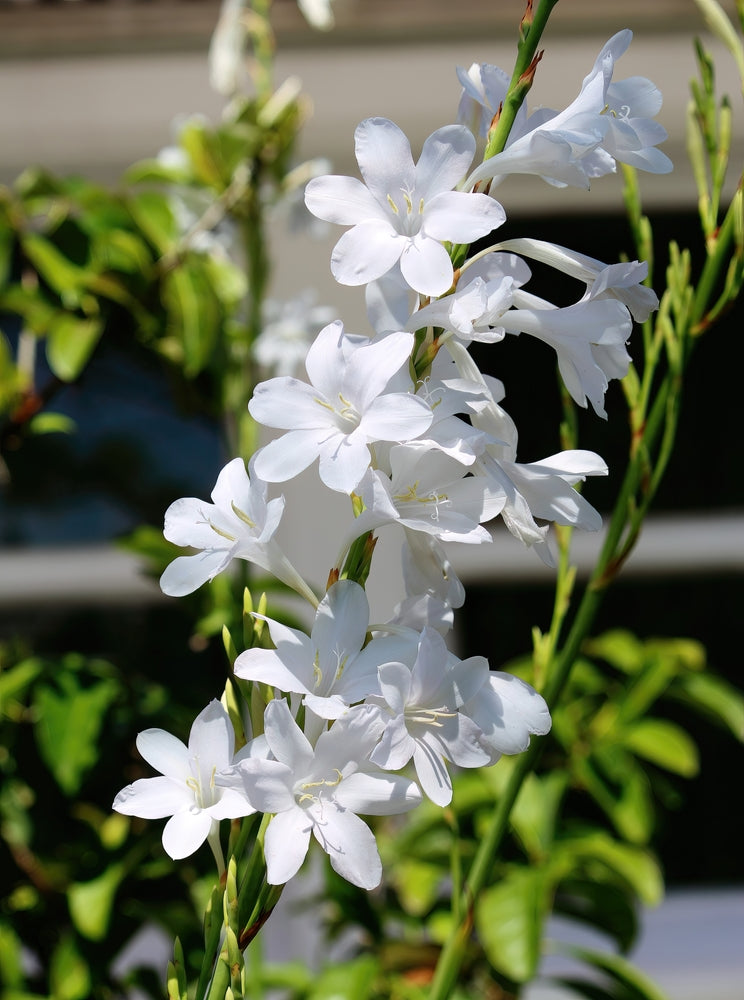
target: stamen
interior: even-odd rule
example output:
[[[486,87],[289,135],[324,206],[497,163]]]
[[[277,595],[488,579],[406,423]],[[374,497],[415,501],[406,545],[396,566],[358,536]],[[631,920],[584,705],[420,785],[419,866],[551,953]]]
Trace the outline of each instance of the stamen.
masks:
[[[396,203],[393,199],[389,193],[387,196],[387,200],[394,214],[399,215],[399,210]]]
[[[250,527],[250,528],[255,529],[256,525],[252,520],[246,513],[236,506],[235,502],[231,500],[231,507],[233,511],[239,519]]]
[[[218,527],[212,522],[208,520],[209,525],[213,531],[222,537],[229,541],[233,542],[237,541],[235,537],[226,531]]]

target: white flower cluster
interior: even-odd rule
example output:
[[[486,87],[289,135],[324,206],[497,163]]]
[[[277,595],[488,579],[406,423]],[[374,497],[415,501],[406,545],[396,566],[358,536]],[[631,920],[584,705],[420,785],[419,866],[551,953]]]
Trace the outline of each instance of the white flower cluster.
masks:
[[[508,333],[533,335],[554,347],[565,386],[577,403],[603,414],[607,380],[626,374],[632,318],[643,321],[658,304],[652,291],[641,286],[647,267],[639,262],[608,264],[532,239],[513,239],[459,260],[456,249],[488,236],[506,219],[502,206],[475,185],[518,171],[540,175],[556,184],[583,183],[615,168],[616,159],[655,171],[667,170],[668,160],[654,148],[665,133],[649,118],[661,105],[657,89],[640,77],[612,84],[613,64],[631,39],[622,31],[606,44],[576,99],[566,110],[519,117],[507,147],[468,176],[477,141],[464,123],[445,126],[428,138],[416,165],[404,133],[388,119],[367,119],[356,130],[356,152],[362,178],[316,176],[306,187],[306,204],[318,218],[350,227],[335,246],[330,267],[339,283],[365,286],[373,337],[348,334],[339,320],[322,328],[305,357],[306,382],[283,374],[257,385],[248,410],[259,424],[285,432],[252,456],[249,472],[238,458],[222,470],[209,503],[193,498],[177,500],[166,513],[165,536],[199,552],[177,558],[160,579],[165,594],[187,595],[240,557],[268,571],[311,601],[316,615],[309,635],[266,618],[274,649],[250,648],[236,657],[235,676],[270,688],[262,732],[237,752],[228,713],[215,701],[195,720],[188,747],[163,731],[141,733],[139,751],[163,776],[136,781],[117,795],[114,809],[147,818],[171,816],[162,839],[171,857],[184,857],[216,832],[219,820],[259,812],[271,815],[263,842],[269,883],[282,884],[299,871],[312,833],[342,877],[367,889],[380,883],[381,865],[373,834],[359,815],[394,814],[412,809],[423,796],[444,807],[453,795],[448,765],[477,768],[527,748],[531,734],[546,734],[551,720],[544,698],[515,676],[491,671],[484,657],[457,658],[444,643],[465,593],[444,552],[446,542],[489,543],[484,523],[500,514],[509,530],[550,564],[546,521],[597,530],[601,517],[574,487],[579,480],[608,471],[596,454],[573,449],[529,464],[518,463],[516,426],[501,406],[502,383],[481,373],[468,350],[472,340],[496,344]],[[320,601],[288,561],[274,537],[284,510],[284,497],[268,500],[268,484],[288,481],[317,460],[321,482],[352,499],[334,571],[337,578]],[[343,572],[356,541],[394,522],[403,527],[405,599],[385,623],[371,624],[365,589]],[[505,78],[495,67],[477,66],[462,74],[461,117],[489,122],[504,96]],[[561,309],[523,289],[531,275],[523,256],[545,262],[586,284],[581,300]]]

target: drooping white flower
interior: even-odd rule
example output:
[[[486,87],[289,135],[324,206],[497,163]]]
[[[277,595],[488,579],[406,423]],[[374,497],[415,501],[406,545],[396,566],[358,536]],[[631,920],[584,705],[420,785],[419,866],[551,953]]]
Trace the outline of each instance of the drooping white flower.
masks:
[[[586,284],[586,292],[582,300],[606,298],[616,298],[627,307],[637,322],[645,322],[651,312],[658,308],[659,301],[653,289],[642,284],[648,273],[648,262],[628,261],[609,264],[562,246],[530,238],[519,238],[498,244],[502,250],[512,250],[554,267]]]
[[[231,781],[239,783],[257,811],[273,814],[266,830],[264,848],[269,884],[284,884],[297,873],[307,853],[311,833],[329,856],[332,867],[347,881],[369,890],[379,885],[382,869],[374,835],[358,814],[387,815],[409,811],[422,800],[417,784],[401,776],[384,773],[366,759],[380,736],[381,726],[372,707],[353,709],[319,736],[314,748],[298,726],[284,700],[272,700],[264,714],[265,738],[273,758],[244,760],[234,771]]]
[[[494,65],[473,63],[467,72],[463,67],[457,67],[456,72],[463,89],[458,109],[457,120],[485,137],[507,94],[510,77],[502,70]],[[512,133],[520,133],[526,118],[526,112],[524,102],[520,107]]]
[[[599,298],[583,301],[561,308],[521,290],[514,293],[513,301],[516,307],[502,315],[501,323],[508,333],[526,333],[548,343],[556,352],[560,374],[569,393],[578,405],[586,407],[588,398],[598,415],[606,418],[604,399],[609,379],[622,378],[627,374],[631,358],[625,346],[632,332],[632,322],[628,308],[615,298]]]
[[[446,764],[447,760],[462,767],[477,767],[488,763],[489,755],[480,742],[481,730],[470,718],[459,711],[462,705],[477,695],[487,680],[488,664],[483,656],[460,660],[449,652],[441,635],[432,628],[425,628],[417,642],[410,644],[409,656],[403,661],[384,664],[379,669],[381,695],[369,697],[369,703],[378,707],[384,728],[381,740],[369,756],[372,762],[386,769],[399,770],[413,758],[417,776],[426,795],[438,805],[446,805],[452,800],[452,786]]]
[[[601,526],[601,516],[573,486],[589,475],[607,475],[608,469],[603,460],[593,452],[581,450],[566,451],[535,463],[525,464],[516,462],[518,434],[515,424],[499,403],[503,396],[503,385],[480,375],[485,393],[490,393],[490,400],[473,408],[471,419],[475,425],[486,432],[490,439],[483,454],[476,461],[473,472],[486,478],[495,494],[500,492],[503,498],[501,516],[508,530],[525,545],[532,547],[547,565],[554,566],[554,561],[547,542],[548,525],[538,525],[536,518],[588,530],[598,530]],[[476,379],[479,375],[477,366],[464,346],[454,339],[446,345],[465,377]]]
[[[233,559],[238,558],[251,562],[268,571],[317,606],[317,598],[287,560],[274,538],[284,509],[284,497],[267,500],[267,485],[255,473],[253,459],[250,465],[250,478],[241,459],[237,458],[228,463],[221,471],[211,495],[212,503],[193,498],[182,498],[171,504],[165,515],[164,536],[172,543],[202,550],[196,554],[177,557],[166,569],[160,579],[161,590],[169,596],[186,596],[227,568]]]
[[[471,187],[479,181],[497,178],[513,173],[537,174],[552,183],[589,188],[590,180],[615,171],[617,160],[654,173],[664,173],[673,169],[670,159],[655,147],[667,137],[666,131],[650,117],[658,112],[661,106],[661,95],[657,88],[645,78],[635,77],[616,83],[612,82],[615,63],[626,50],[632,39],[632,32],[626,29],[617,33],[604,46],[584,80],[579,95],[560,113],[543,108],[513,129],[504,150],[484,162],[468,178],[466,186]]]
[[[288,431],[283,436],[265,446],[254,458],[257,473],[267,481],[282,482],[297,475],[319,457],[319,477],[331,489],[349,494],[357,485],[371,462],[369,445],[377,441],[404,441],[416,437],[428,428],[433,417],[429,406],[411,392],[385,392],[390,380],[408,361],[413,345],[412,334],[401,332],[373,340],[345,335],[342,322],[336,321],[322,330],[308,352],[305,363],[310,385],[290,377],[282,376],[258,384],[249,405],[249,412],[259,423]]]
[[[160,773],[160,777],[139,779],[119,792],[113,803],[114,810],[127,815],[150,819],[170,817],[163,831],[162,840],[165,851],[173,860],[190,856],[217,828],[218,821],[250,815],[255,810],[241,789],[222,787],[218,782],[220,776],[229,771],[238,760],[250,757],[255,751],[264,752],[263,740],[254,746],[250,744],[235,757],[235,734],[227,712],[217,700],[213,700],[195,719],[190,732],[188,745],[162,729],[151,729],[141,732],[137,738],[137,748],[144,759]]]
[[[481,730],[480,742],[491,755],[489,763],[495,763],[503,753],[509,755],[523,752],[529,745],[531,735],[546,735],[551,729],[550,713],[544,698],[528,684],[514,675],[498,671],[489,671],[487,683],[463,707],[461,711],[475,722]]]
[[[406,596],[396,607],[390,623],[410,628],[420,632],[427,626],[433,627],[444,636],[454,625],[453,609],[461,607],[465,599],[465,590],[439,541],[431,535],[404,528],[405,538],[402,555],[403,563],[403,574]]]
[[[452,125],[437,130],[425,141],[419,161],[414,165],[409,142],[399,128],[386,118],[369,118],[358,126],[355,135],[356,156],[365,183],[350,177],[333,176],[311,179],[306,189],[306,202],[311,212],[326,221],[354,227],[341,237],[332,254],[331,271],[341,284],[360,285],[379,279],[398,264],[404,280],[416,291],[429,296],[441,295],[449,289],[453,280],[452,262],[442,242],[470,243],[486,235],[503,223],[505,215],[500,205],[484,195],[452,190],[464,177],[475,153],[475,139],[464,126]]]

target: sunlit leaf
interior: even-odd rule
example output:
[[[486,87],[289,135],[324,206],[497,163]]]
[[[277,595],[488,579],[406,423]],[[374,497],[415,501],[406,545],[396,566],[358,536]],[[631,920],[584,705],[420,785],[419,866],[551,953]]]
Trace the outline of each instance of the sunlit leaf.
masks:
[[[149,191],[143,191],[133,195],[127,204],[135,221],[145,236],[161,255],[171,250],[178,236],[178,228],[173,213],[168,196],[159,192]]]
[[[496,971],[516,982],[528,982],[534,975],[538,965],[543,922],[549,905],[550,883],[544,870],[537,868],[511,867],[496,884],[486,889],[477,901],[476,908],[475,925],[489,961]]]
[[[65,936],[58,944],[52,956],[50,970],[50,980],[51,992],[53,1000],[86,1000],[90,996],[91,980],[89,967],[78,951],[71,936]]]
[[[97,318],[82,319],[72,315],[60,312],[54,318],[48,330],[46,354],[49,365],[53,373],[64,382],[74,381],[80,374],[91,356],[103,332],[103,321]]]
[[[682,700],[696,711],[709,717],[728,728],[737,739],[744,742],[744,695],[725,680],[709,673],[684,675],[669,693]]]
[[[642,847],[615,840],[606,832],[598,830],[591,833],[565,838],[557,842],[554,849],[554,861],[562,864],[565,875],[582,873],[596,882],[617,881],[629,887],[648,906],[658,905],[663,895],[663,881],[659,865],[651,852]]]
[[[118,887],[126,873],[123,864],[113,864],[95,879],[85,882],[71,884],[67,891],[68,904],[72,920],[79,933],[90,940],[99,941],[105,937],[108,929],[113,906]]]
[[[62,790],[70,796],[77,793],[87,772],[98,760],[98,741],[105,714],[119,692],[118,684],[112,680],[101,680],[86,688],[81,687],[76,676],[61,669],[56,686],[36,685],[34,704],[40,718],[34,730],[40,754]]]
[[[639,756],[665,769],[690,778],[699,772],[699,757],[696,745],[687,733],[674,723],[659,719],[642,719],[625,732],[623,741],[626,746]]]
[[[208,362],[216,343],[222,319],[221,307],[210,281],[204,262],[194,255],[165,276],[163,283],[163,300],[168,312],[168,329],[170,334],[179,341],[182,351],[182,361],[185,374],[191,378],[199,373]]]
[[[308,1000],[347,1000],[352,997],[356,1000],[364,1000],[372,995],[372,990],[378,971],[378,962],[373,956],[363,956],[349,962],[337,964],[323,970],[316,979],[313,987],[308,996]]]

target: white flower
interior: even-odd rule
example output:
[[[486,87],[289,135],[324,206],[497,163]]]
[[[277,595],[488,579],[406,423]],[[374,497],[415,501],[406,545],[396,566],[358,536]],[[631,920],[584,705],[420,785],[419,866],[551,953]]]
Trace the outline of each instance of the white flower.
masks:
[[[254,358],[261,366],[277,375],[291,375],[299,368],[306,356],[309,345],[323,328],[333,320],[333,309],[329,306],[317,306],[315,291],[307,290],[300,295],[288,301],[282,302],[267,300],[264,307],[264,320],[261,333],[254,342],[252,350]]]
[[[139,779],[119,792],[112,807],[122,814],[149,819],[171,817],[165,827],[162,836],[164,849],[172,859],[188,857],[216,830],[218,820],[246,816],[255,811],[241,790],[222,787],[216,780],[231,768],[235,762],[264,747],[262,743],[244,748],[238,758],[234,757],[235,734],[227,712],[218,701],[213,700],[195,719],[190,731],[188,747],[175,737],[163,730],[150,728],[137,736],[137,748],[144,759],[163,776]]]
[[[441,540],[475,544],[491,541],[490,533],[480,524],[499,514],[504,502],[504,491],[494,489],[480,477],[465,476],[466,470],[460,462],[437,450],[424,450],[403,445],[391,448],[390,459],[392,472],[391,479],[378,470],[370,470],[356,489],[366,508],[353,523],[354,537],[388,523],[396,523],[411,530],[424,532]]]
[[[451,190],[464,178],[475,151],[475,139],[464,126],[452,125],[439,129],[425,141],[418,164],[414,165],[408,139],[394,123],[381,117],[364,120],[355,132],[356,155],[365,184],[353,177],[328,176],[311,180],[306,189],[306,202],[311,212],[327,221],[354,227],[342,236],[333,251],[331,267],[334,276],[341,284],[360,285],[380,278],[399,263],[403,278],[413,289],[425,295],[441,295],[452,286],[453,270],[450,257],[442,242],[469,243],[484,236],[503,223],[505,215],[501,206],[484,195]]]
[[[381,734],[373,708],[355,709],[334,723],[331,729],[320,735],[314,748],[296,724],[285,701],[273,700],[267,706],[264,717],[266,742],[274,759],[249,759],[236,766],[232,782],[239,781],[256,809],[273,815],[265,832],[264,849],[269,884],[283,884],[295,875],[305,858],[311,833],[329,856],[332,867],[344,878],[360,888],[371,889],[379,885],[382,869],[374,835],[358,814],[387,815],[408,811],[419,803],[422,797],[415,783],[403,777],[383,773],[365,759]]]
[[[438,805],[446,805],[451,801],[452,787],[446,761],[465,767],[477,767],[488,763],[489,756],[480,743],[481,730],[472,720],[459,711],[462,705],[477,695],[487,679],[488,663],[482,656],[460,660],[448,651],[441,635],[432,628],[425,628],[417,643],[411,644],[408,662],[390,662],[379,667],[381,695],[369,697],[369,703],[378,706],[385,727],[380,741],[369,756],[371,761],[386,769],[397,770],[404,767],[412,757],[417,775],[426,795]]]
[[[454,293],[431,303],[413,314],[407,324],[408,329],[419,329],[425,326],[441,327],[454,333],[465,343],[473,341],[495,343],[503,339],[505,331],[500,322],[501,317],[512,305],[514,291],[530,279],[530,269],[516,254],[504,253],[490,253],[482,260],[463,270],[463,274]]]
[[[432,414],[427,404],[409,392],[384,392],[390,380],[409,359],[413,345],[412,334],[401,332],[373,340],[344,334],[342,322],[338,321],[322,329],[308,353],[305,365],[311,385],[289,377],[278,377],[258,385],[249,404],[250,413],[259,423],[289,431],[284,436],[270,443],[255,456],[255,468],[262,478],[275,482],[284,481],[297,475],[319,457],[319,477],[331,489],[349,494],[356,487],[370,464],[369,444],[378,441],[402,441],[420,435],[431,424]]]
[[[353,703],[362,701],[367,695],[378,691],[377,666],[392,654],[391,640],[386,637],[373,639],[365,645],[369,621],[369,605],[363,588],[351,580],[340,580],[331,586],[318,607],[310,636],[270,619],[266,618],[275,650],[252,648],[240,654],[235,661],[235,674],[241,678],[268,684],[283,691],[301,694],[307,707],[323,719],[336,719]]]
[[[273,537],[279,524],[284,508],[284,497],[267,500],[267,485],[255,475],[252,459],[250,479],[241,458],[235,458],[221,470],[212,494],[212,503],[193,498],[182,498],[170,505],[165,516],[164,536],[172,543],[202,550],[196,554],[177,557],[166,569],[160,579],[161,590],[169,596],[186,596],[227,568],[234,558],[245,559],[270,572],[317,606],[317,598],[287,560]]]

